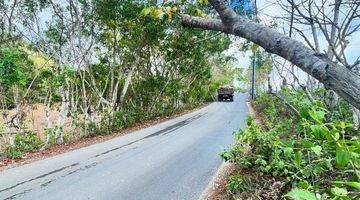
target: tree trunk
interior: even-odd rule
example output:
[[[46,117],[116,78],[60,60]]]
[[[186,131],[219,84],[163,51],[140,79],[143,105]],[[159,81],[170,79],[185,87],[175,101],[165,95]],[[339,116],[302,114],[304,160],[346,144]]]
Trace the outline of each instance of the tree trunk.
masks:
[[[51,104],[52,96],[51,92],[49,92],[49,94],[45,102],[45,121],[46,127],[47,129],[51,129],[52,125],[50,117]]]
[[[183,15],[182,20],[182,25],[189,27],[220,31],[247,39],[262,47],[268,52],[278,55],[292,63],[324,84],[325,88],[334,90],[336,92],[343,98],[355,107],[360,109],[360,77],[350,70],[343,66],[332,62],[323,55],[317,53],[310,49],[300,42],[275,31],[270,28],[253,22],[243,17],[239,16],[225,4],[223,0],[209,0],[209,1],[219,14],[221,19],[205,19],[197,17],[192,17],[188,15]]]
[[[125,83],[123,89],[121,93],[120,100],[120,104],[122,105],[124,101],[125,97],[126,94],[129,86],[131,82],[132,77],[135,67],[132,67],[130,70],[130,71],[125,81]]]
[[[335,41],[335,35],[337,31],[339,16],[341,1],[342,0],[335,0],[335,5],[334,12],[333,23],[331,26],[331,33],[327,52],[327,58],[332,61],[334,56],[333,49],[336,46]],[[324,101],[326,106],[329,110],[333,110],[337,108],[338,107],[339,99],[338,95],[332,90],[327,90],[325,94]]]
[[[60,90],[61,96],[62,102],[61,100],[61,105],[60,110],[57,121],[57,126],[55,132],[55,137],[57,141],[58,144],[61,144],[63,140],[62,136],[62,132],[63,126],[65,122],[68,111],[68,101],[67,96],[69,95],[65,94],[68,92],[64,89],[63,85]]]
[[[360,110],[355,108],[356,107],[352,107],[353,115],[353,120],[354,126],[356,130],[360,130]]]
[[[21,127],[20,120],[21,112],[19,98],[20,100],[19,95],[19,91],[18,86],[14,86],[13,89],[13,95],[15,96],[13,96],[15,108],[15,112],[13,120],[13,125],[19,130],[17,131],[21,131]]]

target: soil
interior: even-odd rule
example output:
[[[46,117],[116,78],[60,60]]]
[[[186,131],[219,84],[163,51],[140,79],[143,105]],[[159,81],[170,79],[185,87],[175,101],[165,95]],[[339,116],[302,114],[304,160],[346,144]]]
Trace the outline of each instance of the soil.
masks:
[[[51,147],[41,151],[32,153],[27,153],[24,157],[19,159],[5,158],[0,158],[0,171],[11,168],[19,166],[50,157],[67,152],[94,144],[109,140],[113,138],[125,135],[141,129],[143,129],[157,124],[180,116],[194,111],[202,108],[208,105],[207,103],[193,109],[190,109],[175,113],[169,116],[158,117],[153,119],[133,124],[131,127],[125,128],[119,131],[114,132],[108,135],[102,135],[91,137],[84,138],[64,144],[51,146]]]
[[[219,168],[217,172],[207,187],[203,192],[199,199],[202,200],[222,200],[226,198],[224,194],[226,193],[226,189],[227,181],[228,177],[235,173],[236,169],[236,168],[233,164],[228,162],[224,162]]]
[[[250,100],[249,102],[247,102],[248,107],[250,116],[253,118],[254,122],[260,125],[260,126],[264,126],[264,123],[262,119],[260,114],[259,113],[255,111],[253,104]]]

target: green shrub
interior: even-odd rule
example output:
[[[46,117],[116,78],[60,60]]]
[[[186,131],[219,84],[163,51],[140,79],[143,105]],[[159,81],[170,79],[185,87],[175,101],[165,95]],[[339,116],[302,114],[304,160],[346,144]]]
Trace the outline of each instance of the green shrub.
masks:
[[[236,174],[231,176],[228,178],[226,189],[231,193],[242,192],[242,187],[243,179],[241,175],[240,174]]]
[[[286,99],[294,105],[301,113],[301,117],[287,117],[286,108],[281,102],[266,94],[259,97],[255,104],[255,109],[263,111],[261,116],[266,122],[264,129],[258,125],[251,119],[247,119],[247,128],[241,130],[235,135],[236,141],[233,146],[221,154],[224,160],[232,162],[237,166],[241,168],[254,170],[254,174],[267,174],[284,183],[284,194],[293,189],[287,196],[292,198],[296,195],[306,195],[328,197],[339,199],[357,198],[360,194],[359,170],[360,166],[360,140],[349,119],[345,121],[343,119],[347,117],[347,112],[343,111],[333,115],[325,109],[321,101],[317,100],[310,102],[306,97],[306,95],[298,91],[292,92],[284,91],[283,93]],[[328,116],[332,116],[331,121],[328,121]]]
[[[24,135],[22,134],[16,134],[15,137],[14,141],[14,145],[6,148],[6,155],[11,158],[22,158],[25,154],[26,153],[31,152],[35,152],[37,151],[44,146],[44,144],[41,140],[35,133],[31,132],[28,133]]]

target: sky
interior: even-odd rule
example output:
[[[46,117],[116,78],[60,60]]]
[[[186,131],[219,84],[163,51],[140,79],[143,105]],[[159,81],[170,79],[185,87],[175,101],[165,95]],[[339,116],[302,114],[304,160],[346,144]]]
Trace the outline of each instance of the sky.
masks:
[[[280,17],[285,15],[285,11],[275,2],[278,0],[257,0],[258,9],[259,13],[259,17],[264,24],[268,23],[275,17]],[[233,43],[229,49],[224,53],[227,55],[231,55],[238,59],[236,63],[234,63],[234,67],[246,68],[250,67],[250,58],[251,52],[240,52],[238,49],[238,44],[245,40],[233,37]],[[346,53],[349,63],[353,63],[360,55],[360,32],[356,32],[349,40],[349,45],[346,51]],[[273,85],[277,88],[279,88],[282,81],[278,75],[274,72],[270,75],[273,76]],[[306,81],[307,75],[299,69],[296,69],[296,72],[299,78],[302,82]],[[277,30],[281,32],[284,30],[282,29],[289,30],[289,24],[282,24],[280,23]],[[319,38],[320,46],[326,48],[326,43],[325,38],[321,37]],[[294,38],[300,41],[304,42],[303,38],[295,35]],[[356,22],[356,23],[360,23],[360,20]]]
[[[271,16],[279,17],[285,14],[285,13],[282,9],[278,4],[274,3],[277,0],[257,0],[257,2],[259,13],[261,20],[265,21],[265,23],[270,21],[271,19],[270,15]],[[358,32],[353,34],[349,41],[350,42],[348,47],[346,53],[350,62],[354,62],[360,55],[360,32]],[[244,57],[244,53],[237,52],[237,48],[235,43],[229,50],[229,51],[225,53],[229,55],[235,54],[234,56],[238,58],[239,60],[238,64],[241,66],[245,66],[249,65],[250,61],[249,60],[250,53],[246,53]],[[288,24],[281,26],[280,24],[279,31],[283,28],[288,29]],[[320,44],[321,46],[325,46],[325,41],[321,39]],[[303,41],[301,38],[297,37],[294,38]],[[236,41],[237,44],[240,41]]]

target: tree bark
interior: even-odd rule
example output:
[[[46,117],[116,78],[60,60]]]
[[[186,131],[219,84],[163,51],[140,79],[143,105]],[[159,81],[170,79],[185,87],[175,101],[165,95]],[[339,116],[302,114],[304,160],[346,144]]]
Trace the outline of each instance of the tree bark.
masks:
[[[188,27],[219,31],[226,33],[235,35],[249,40],[262,47],[268,52],[275,54],[289,61],[324,84],[326,88],[334,90],[336,92],[343,98],[355,107],[360,109],[360,77],[345,67],[332,62],[323,55],[315,52],[304,45],[300,42],[262,25],[253,22],[243,17],[239,16],[225,4],[223,0],[208,0],[219,14],[221,19],[206,19],[184,15],[182,17],[182,24]]]
[[[131,82],[132,77],[135,67],[132,67],[130,70],[130,71],[127,76],[125,82],[123,89],[121,93],[120,99],[120,103],[122,106],[125,98],[125,96],[126,94],[129,86]]]
[[[356,107],[352,107],[353,115],[353,119],[354,127],[356,130],[360,130],[360,110],[355,108]]]
[[[61,105],[58,117],[57,122],[55,133],[55,137],[58,144],[61,144],[63,141],[63,133],[62,133],[64,122],[65,124],[66,117],[68,113],[68,97],[66,89],[65,89],[63,85],[60,89],[61,99]]]

